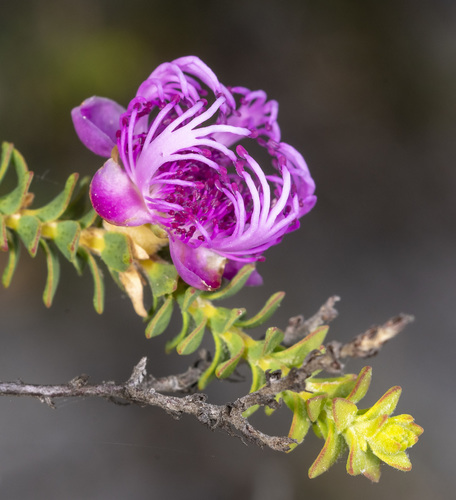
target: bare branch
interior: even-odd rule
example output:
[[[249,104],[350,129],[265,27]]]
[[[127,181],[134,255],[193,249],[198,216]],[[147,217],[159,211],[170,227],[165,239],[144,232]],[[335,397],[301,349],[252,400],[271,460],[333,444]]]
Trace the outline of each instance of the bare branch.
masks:
[[[149,375],[145,381],[145,385],[150,388],[152,388],[159,392],[174,393],[190,393],[196,390],[198,381],[202,374],[209,366],[211,362],[211,357],[209,352],[202,348],[199,352],[199,357],[192,366],[189,367],[186,372],[178,375],[172,375],[160,378],[156,378],[151,375]]]
[[[337,296],[331,296],[320,308],[318,312],[305,321],[303,316],[298,316],[290,318],[288,325],[284,333],[285,334],[283,342],[284,346],[291,346],[309,334],[323,324],[327,324],[333,320],[338,316],[338,312],[334,307],[335,303],[341,299]]]
[[[414,321],[414,317],[406,314],[399,314],[380,326],[375,326],[369,329],[365,332],[359,335],[351,342],[341,348],[341,358],[349,357],[365,358],[375,356],[384,344],[397,335],[409,324]]]
[[[53,399],[76,397],[100,397],[112,402],[122,402],[144,406],[160,407],[175,418],[179,418],[184,414],[192,415],[212,430],[219,429],[246,442],[250,442],[262,447],[266,446],[277,451],[288,451],[293,440],[285,436],[270,436],[253,427],[243,415],[244,411],[256,405],[276,408],[281,405],[276,399],[277,395],[286,390],[297,392],[306,391],[306,381],[316,370],[324,370],[330,373],[340,373],[343,368],[342,359],[349,357],[365,358],[377,354],[385,342],[396,336],[408,324],[414,320],[412,316],[402,314],[393,318],[381,326],[371,328],[344,345],[334,341],[327,345],[325,351],[316,350],[310,353],[301,367],[293,369],[283,378],[280,371],[268,373],[266,384],[256,392],[248,394],[231,403],[216,405],[207,402],[207,396],[203,394],[195,394],[179,397],[164,394],[160,392],[189,392],[194,389],[199,377],[211,361],[206,351],[201,351],[199,360],[183,374],[156,379],[146,373],[146,357],[135,366],[129,379],[124,383],[104,382],[97,385],[89,385],[87,375],[81,375],[62,385],[36,385],[19,382],[0,382],[0,396],[25,396],[34,397],[53,408]],[[315,317],[307,322],[312,328],[326,317],[325,306],[330,316],[334,314],[333,303],[338,298],[332,297],[320,310]]]
[[[112,382],[104,382],[97,385],[84,384],[79,386],[74,383],[75,378],[67,384],[59,385],[35,385],[18,382],[6,383],[0,383],[0,396],[27,396],[36,397],[53,408],[53,400],[58,398],[83,397],[93,396],[103,398],[113,402],[121,400],[131,404],[138,404],[142,406],[153,406],[161,408],[177,419],[184,414],[193,415],[201,422],[213,430],[218,428],[231,435],[239,437],[245,442],[251,442],[262,447],[266,446],[277,451],[287,451],[293,440],[287,437],[276,437],[265,434],[252,426],[242,415],[243,411],[254,404],[261,404],[271,401],[271,397],[259,394],[257,398],[241,398],[232,403],[224,405],[216,405],[207,403],[205,394],[195,394],[183,397],[168,396],[160,393],[150,387],[151,379],[147,380],[145,367],[147,359],[143,357],[134,368],[131,377],[123,384],[116,384]]]

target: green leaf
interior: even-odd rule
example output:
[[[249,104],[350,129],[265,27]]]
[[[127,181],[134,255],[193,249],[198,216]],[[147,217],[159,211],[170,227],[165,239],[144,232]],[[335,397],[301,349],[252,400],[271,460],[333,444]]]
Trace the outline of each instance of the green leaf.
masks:
[[[202,293],[201,290],[196,289],[192,287],[189,287],[185,290],[184,294],[180,294],[178,297],[178,301],[180,305],[182,311],[187,311],[188,309],[196,298]]]
[[[309,417],[312,422],[316,422],[320,415],[327,400],[327,394],[321,394],[310,398],[305,401],[307,413]]]
[[[339,432],[343,432],[347,427],[351,425],[356,416],[357,412],[357,406],[353,403],[343,398],[334,398],[332,401],[332,413],[333,417],[336,427]]]
[[[68,220],[69,221],[59,221],[56,225],[56,235],[53,241],[54,241],[56,245],[65,258],[71,262],[74,260],[78,246],[79,237],[81,232],[81,228],[77,222]]]
[[[217,366],[216,373],[217,378],[226,378],[232,374],[240,360],[244,351],[245,346],[242,338],[236,333],[227,331],[223,336],[222,339],[228,347],[231,358]]]
[[[359,417],[359,420],[372,420],[382,415],[390,415],[395,409],[399,400],[402,390],[400,386],[395,386],[388,390],[374,405],[374,406],[367,411]]]
[[[94,284],[94,291],[93,302],[95,310],[98,314],[102,314],[104,307],[104,287],[103,276],[101,271],[98,266],[96,261],[92,254],[83,248],[79,246],[78,253],[87,263],[91,272],[93,278]]]
[[[87,261],[78,253],[79,249],[79,246],[76,253],[76,254],[74,258],[71,262],[74,266],[79,276],[81,276],[84,270],[87,263]]]
[[[93,225],[98,217],[97,213],[95,212],[93,208],[91,208],[85,215],[81,217],[78,221],[82,229],[83,228],[84,229]]]
[[[171,295],[167,297],[162,305],[154,315],[151,320],[148,324],[145,331],[146,338],[151,338],[160,335],[168,326],[172,316],[174,301],[173,297]]]
[[[21,154],[17,150],[13,150],[12,155],[13,161],[18,179],[18,183],[15,189],[6,195],[0,197],[0,212],[6,214],[13,214],[19,211],[19,210],[23,205],[30,184],[34,173],[29,171]]]
[[[0,183],[3,179],[3,178],[7,171],[9,166],[11,157],[14,147],[15,146],[11,143],[3,142],[2,145],[1,157],[0,162]]]
[[[381,473],[380,468],[380,464],[381,462],[379,458],[375,456],[370,448],[365,446],[364,439],[360,438],[351,432],[347,431],[345,438],[350,449],[346,465],[346,469],[349,474],[354,476],[357,475],[362,474],[374,482],[378,482]]]
[[[90,176],[85,176],[79,181],[77,193],[73,197],[69,204],[67,206],[61,217],[62,219],[71,220],[77,220],[83,217],[86,213],[88,209],[91,205],[89,201],[88,191],[90,186],[91,178]]]
[[[244,266],[243,266],[230,282],[223,288],[214,292],[207,292],[202,294],[203,297],[208,299],[212,301],[216,300],[225,299],[230,297],[234,295],[239,291],[240,291],[253,271],[255,270],[255,264],[249,264]]]
[[[250,393],[254,392],[261,388],[266,382],[265,373],[263,369],[255,363],[248,360],[251,372],[252,378],[251,386],[249,392]],[[245,411],[244,410],[243,415],[246,419],[259,409],[259,405],[255,405],[250,407]]]
[[[8,237],[9,242],[8,263],[4,270],[2,278],[3,287],[8,288],[10,284],[19,259],[20,253],[20,244],[19,240],[17,236],[14,232],[10,232]]]
[[[190,316],[188,312],[184,311],[182,314],[182,325],[181,330],[178,335],[171,340],[166,343],[165,350],[168,354],[172,350],[183,340],[187,333],[189,325]]]
[[[262,309],[253,317],[247,320],[241,320],[236,323],[236,326],[243,328],[254,328],[262,324],[268,320],[274,313],[279,306],[285,295],[285,292],[278,292],[270,297]]]
[[[224,356],[225,351],[224,344],[221,339],[219,335],[215,335],[212,331],[212,334],[215,346],[215,350],[214,355],[212,361],[210,365],[203,373],[200,377],[198,384],[198,389],[202,391],[215,376],[215,371],[217,367],[221,362]]]
[[[202,322],[198,324],[194,330],[183,340],[178,344],[177,348],[177,352],[182,355],[187,355],[192,353],[197,350],[201,343],[203,338],[207,320],[205,317]]]
[[[43,301],[45,306],[49,308],[52,304],[53,299],[58,285],[60,274],[60,265],[58,257],[56,250],[52,247],[44,240],[40,240],[40,243],[44,250],[46,255],[47,267],[47,278],[45,287],[43,295]]]
[[[25,215],[20,218],[18,222],[17,233],[23,242],[32,257],[36,255],[38,248],[38,244],[40,239],[41,231],[41,224],[38,218],[30,215]]]
[[[323,473],[331,467],[345,448],[345,442],[342,436],[336,432],[334,423],[330,422],[328,424],[328,431],[326,440],[323,448],[309,470],[309,478],[314,478]]]
[[[107,269],[116,285],[117,285],[122,292],[128,295],[128,293],[124,285],[121,280],[119,272],[114,270],[114,269],[107,267]]]
[[[132,262],[132,256],[128,237],[124,234],[116,232],[106,232],[104,235],[104,240],[105,246],[101,253],[101,257],[107,266],[119,272],[123,272],[128,269]]]
[[[41,208],[26,210],[25,214],[38,217],[40,221],[45,222],[54,221],[60,217],[65,211],[69,203],[79,175],[73,172],[67,180],[63,191],[56,196],[56,198]]]
[[[285,391],[283,394],[284,401],[288,407],[293,413],[292,423],[289,432],[288,437],[294,439],[298,442],[291,445],[289,451],[295,448],[300,443],[301,443],[308,432],[311,424],[307,415],[305,403],[301,397],[296,393],[289,391]]]
[[[176,269],[174,265],[163,261],[149,259],[147,260],[141,261],[141,265],[145,272],[151,287],[153,295],[156,298],[173,293],[177,287],[179,277]]]
[[[301,366],[306,356],[312,351],[320,347],[323,342],[328,330],[328,326],[323,326],[318,328],[296,344],[285,350],[273,353],[271,356],[276,360],[281,362],[289,367],[297,367]]]
[[[228,309],[219,307],[216,311],[214,315],[210,317],[210,326],[211,330],[213,330],[215,334],[222,334],[229,330],[239,317],[245,313],[245,309],[241,308]]]
[[[357,379],[354,387],[350,393],[350,394],[345,398],[353,403],[359,402],[366,394],[370,385],[372,377],[372,368],[369,366],[365,366],[361,371]]]
[[[374,441],[370,443],[373,453],[381,460],[392,467],[396,468],[403,471],[410,471],[412,467],[409,457],[405,451],[400,451],[396,453],[388,454],[390,453],[385,453],[381,450],[381,446],[378,450],[376,446]]]
[[[5,218],[4,217],[0,215],[0,250],[5,252],[8,251],[8,232],[6,228]]]
[[[264,371],[260,366],[248,363],[250,364],[250,366],[252,375],[252,379],[251,386],[249,392],[254,392],[260,389],[266,382],[265,372]]]
[[[312,377],[306,380],[306,387],[308,391],[315,393],[325,393],[329,398],[340,397],[346,397],[352,390],[355,384],[357,378],[355,374],[347,374],[341,377],[325,378],[316,378]]]
[[[267,329],[264,342],[263,347],[261,354],[261,357],[265,356],[273,352],[276,347],[280,345],[284,337],[284,333],[276,327],[271,327]]]

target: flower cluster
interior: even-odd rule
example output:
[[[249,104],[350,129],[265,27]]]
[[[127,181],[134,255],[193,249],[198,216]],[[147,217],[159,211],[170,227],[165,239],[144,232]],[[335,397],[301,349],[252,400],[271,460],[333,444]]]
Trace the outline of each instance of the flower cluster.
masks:
[[[262,90],[252,91],[242,87],[227,88],[219,82],[215,74],[198,57],[188,56],[158,66],[142,84],[126,109],[109,99],[97,97],[89,98],[72,111],[74,126],[81,141],[94,153],[109,158],[93,178],[90,193],[94,208],[101,217],[110,223],[122,226],[136,226],[148,223],[161,225],[168,233],[170,252],[174,265],[184,281],[198,289],[211,290],[220,286],[222,276],[230,277],[245,263],[262,260],[264,251],[299,226],[299,218],[311,210],[316,200],[314,193],[315,186],[303,157],[291,146],[280,141],[280,131],[277,121],[278,103],[269,99]],[[265,150],[270,159],[270,174],[266,172],[238,141],[254,141]]]

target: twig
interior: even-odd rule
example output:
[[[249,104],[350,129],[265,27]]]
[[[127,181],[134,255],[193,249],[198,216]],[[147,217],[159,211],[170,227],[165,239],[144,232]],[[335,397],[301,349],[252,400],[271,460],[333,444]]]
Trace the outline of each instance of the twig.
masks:
[[[286,346],[291,346],[309,334],[321,325],[327,324],[333,320],[338,316],[338,311],[334,308],[334,304],[340,300],[340,297],[336,296],[331,296],[320,308],[318,312],[305,321],[302,315],[290,318],[287,328],[285,330],[283,344]]]
[[[297,392],[306,391],[306,380],[317,370],[324,370],[330,373],[339,373],[343,368],[342,359],[349,357],[358,357],[363,358],[375,355],[387,341],[396,336],[408,324],[414,320],[412,316],[402,314],[393,318],[382,326],[374,327],[359,335],[345,345],[335,342],[328,344],[323,354],[318,350],[311,352],[300,368],[294,368],[283,378],[279,372],[267,373],[267,382],[261,389],[224,405],[215,405],[207,402],[207,396],[203,394],[194,394],[181,397],[161,394],[157,389],[168,392],[183,391],[191,391],[199,377],[209,362],[207,353],[202,352],[198,361],[183,374],[159,379],[147,375],[146,368],[147,358],[143,357],[134,368],[130,377],[125,383],[104,382],[97,385],[88,385],[88,377],[84,375],[72,379],[69,383],[61,385],[36,385],[19,382],[0,382],[0,396],[25,396],[34,397],[54,408],[53,400],[58,398],[81,397],[100,397],[112,402],[122,401],[128,404],[138,404],[142,406],[153,406],[161,408],[177,419],[184,414],[192,415],[212,430],[219,429],[246,442],[251,442],[262,447],[266,446],[276,451],[287,451],[294,440],[284,436],[270,436],[253,427],[243,415],[244,411],[255,405],[277,408],[281,404],[276,401],[276,396],[286,390]]]
[[[193,393],[197,388],[197,384],[202,374],[209,366],[211,362],[211,357],[209,352],[204,349],[199,350],[199,358],[182,374],[166,376],[167,377],[156,378],[150,375],[144,380],[144,385],[159,392],[174,393]]]
[[[382,326],[376,326],[372,327],[365,332],[359,335],[351,342],[342,347],[341,352],[341,357],[351,357],[366,358],[376,355],[384,344],[397,335],[409,324],[414,321],[414,316],[405,314],[399,314],[391,319]]]

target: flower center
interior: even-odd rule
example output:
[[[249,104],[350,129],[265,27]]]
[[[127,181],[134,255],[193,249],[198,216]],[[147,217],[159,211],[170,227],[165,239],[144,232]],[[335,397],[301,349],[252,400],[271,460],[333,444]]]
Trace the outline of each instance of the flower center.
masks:
[[[153,195],[154,200],[158,196],[165,202],[164,206],[162,224],[171,230],[173,234],[186,243],[196,247],[205,242],[210,246],[210,242],[221,233],[225,235],[231,234],[237,224],[237,218],[232,202],[225,193],[227,189],[231,192],[242,187],[238,185],[234,186],[225,168],[221,167],[221,171],[213,169],[202,163],[193,161],[180,161],[165,164],[158,169],[154,182],[155,186],[158,178],[163,180],[158,189]],[[248,206],[249,200],[245,200]]]

